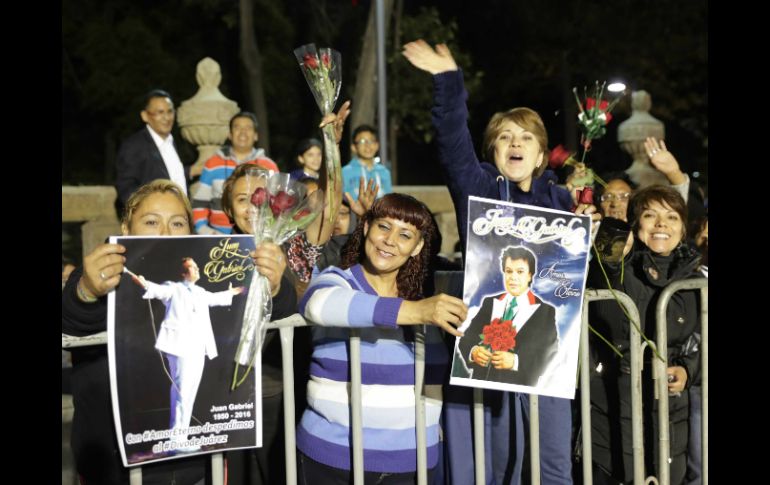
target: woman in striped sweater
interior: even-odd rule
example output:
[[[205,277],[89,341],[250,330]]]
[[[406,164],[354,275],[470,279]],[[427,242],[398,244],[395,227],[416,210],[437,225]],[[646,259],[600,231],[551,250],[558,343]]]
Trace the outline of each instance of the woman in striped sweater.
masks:
[[[388,194],[376,202],[362,219],[343,250],[340,267],[330,267],[313,279],[300,304],[300,313],[317,325],[313,327],[314,346],[308,388],[308,405],[297,430],[301,482],[317,484],[346,484],[351,482],[351,430],[350,426],[348,328],[361,328],[363,436],[365,483],[401,484],[416,482],[416,445],[414,399],[414,333],[406,326],[426,324],[426,345],[425,398],[429,474],[436,466],[438,458],[439,417],[441,408],[441,386],[448,370],[449,356],[437,327],[453,335],[461,335],[456,328],[465,320],[467,308],[461,300],[444,294],[424,299],[423,287],[429,274],[428,265],[437,229],[426,205],[405,194]]]

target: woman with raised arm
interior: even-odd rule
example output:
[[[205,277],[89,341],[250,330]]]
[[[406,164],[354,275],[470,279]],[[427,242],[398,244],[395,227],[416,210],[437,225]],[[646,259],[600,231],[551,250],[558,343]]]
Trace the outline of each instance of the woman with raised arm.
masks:
[[[421,39],[404,45],[403,55],[416,67],[433,75],[434,97],[432,116],[439,156],[456,212],[458,230],[463,247],[466,240],[468,196],[475,196],[568,211],[574,208],[569,191],[557,185],[556,176],[548,169],[548,143],[546,130],[540,115],[530,108],[518,107],[494,114],[488,123],[484,134],[483,149],[486,162],[481,163],[476,156],[468,126],[467,92],[464,87],[462,74],[446,44],[438,44],[435,49]],[[487,477],[498,484],[519,483],[524,453],[524,431],[519,423],[529,424],[529,394],[484,391],[485,421],[492,428],[487,430],[492,445],[485,450]],[[539,400],[540,432],[541,480],[546,484],[571,484],[571,408],[569,399],[541,396]],[[447,459],[452,483],[465,484],[474,482],[473,448],[471,408],[472,390],[449,385],[446,390],[444,428],[446,433]],[[593,204],[578,204],[573,211],[578,214],[595,214],[596,219],[600,218]]]

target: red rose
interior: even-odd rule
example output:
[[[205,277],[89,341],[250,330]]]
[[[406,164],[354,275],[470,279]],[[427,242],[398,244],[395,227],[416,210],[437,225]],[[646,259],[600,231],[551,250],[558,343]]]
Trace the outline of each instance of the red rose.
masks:
[[[494,319],[491,323],[483,328],[483,339],[481,343],[489,346],[492,351],[510,351],[514,349],[516,344],[516,330],[513,326],[511,320],[500,321],[499,319]]]
[[[563,166],[566,161],[571,157],[569,153],[561,143],[551,150],[549,158],[549,166],[553,169],[557,169]]]
[[[309,209],[305,208],[296,213],[293,217],[293,220],[298,221],[312,213]]]
[[[600,100],[599,104],[597,109],[605,114],[606,118],[604,121],[605,126],[612,120],[612,116],[607,110],[609,106],[609,102],[606,100]],[[596,107],[596,102],[594,98],[586,98],[585,108],[587,112],[588,111]]]
[[[305,67],[311,69],[317,69],[318,67],[318,62],[317,57],[314,56],[308,53],[303,56],[303,59]]]
[[[578,204],[593,204],[593,188],[589,187],[585,187],[581,190],[578,190]]]
[[[324,66],[328,69],[332,68],[331,67],[331,62],[330,55],[327,53],[323,53],[321,57],[322,62]]]
[[[290,209],[296,205],[297,199],[288,193],[284,191],[280,191],[277,195],[273,197],[271,196],[270,202],[270,206],[274,216],[277,217],[282,213]]]
[[[262,205],[267,201],[268,197],[268,193],[265,188],[257,188],[254,192],[251,197],[251,203],[258,207]]]

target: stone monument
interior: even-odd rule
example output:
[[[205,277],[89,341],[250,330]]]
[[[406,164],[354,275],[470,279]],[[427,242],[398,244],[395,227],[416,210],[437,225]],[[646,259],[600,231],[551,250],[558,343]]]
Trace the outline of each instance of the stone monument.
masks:
[[[632,92],[632,114],[630,118],[621,123],[618,128],[618,141],[622,149],[631,155],[633,163],[626,171],[633,182],[641,188],[655,184],[669,185],[668,181],[663,174],[651,166],[649,158],[644,146],[645,137],[654,137],[661,140],[665,140],[665,128],[663,123],[649,113],[651,105],[651,97],[645,90]]]
[[[182,102],[177,111],[177,121],[181,129],[182,137],[189,142],[197,147],[199,156],[194,165],[201,166],[220,148],[227,138],[229,131],[229,120],[240,111],[237,103],[228,99],[220,92],[221,72],[219,64],[207,56],[197,64],[196,77],[199,88],[196,94],[191,98]]]

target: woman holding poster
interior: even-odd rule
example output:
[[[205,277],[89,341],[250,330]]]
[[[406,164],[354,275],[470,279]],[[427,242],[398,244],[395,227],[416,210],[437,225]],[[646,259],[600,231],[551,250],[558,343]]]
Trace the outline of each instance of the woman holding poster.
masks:
[[[107,352],[106,346],[73,347],[72,391],[75,408],[72,435],[72,448],[74,452],[77,471],[83,484],[128,484],[130,471],[122,465],[112,412]],[[62,333],[77,336],[85,336],[105,331],[107,326],[107,294],[119,285],[124,268],[126,247],[119,244],[102,244],[84,258],[83,267],[73,271],[62,292]],[[192,211],[189,201],[182,190],[172,181],[159,179],[140,187],[128,200],[123,217],[122,235],[157,236],[182,236],[192,234]],[[209,479],[211,474],[206,471],[208,461],[207,457],[193,457],[142,466],[144,483],[163,483],[196,484]],[[257,268],[265,266],[257,259]]]
[[[349,422],[349,328],[361,328],[363,449],[365,482],[389,484],[414,483],[416,474],[414,335],[409,326],[427,324],[425,334],[425,388],[428,482],[437,465],[439,450],[439,419],[441,408],[441,385],[447,378],[449,355],[436,326],[453,335],[462,335],[456,329],[466,317],[468,307],[459,299],[443,294],[427,298],[423,296],[431,256],[437,248],[432,247],[437,228],[427,206],[410,196],[393,192],[376,201],[360,222],[343,250],[340,267],[331,266],[314,278],[300,304],[300,312],[317,326],[312,327],[314,345],[308,389],[308,406],[297,429],[297,440],[300,483],[315,484],[349,483],[352,479],[351,446],[351,428]]]
[[[72,390],[75,409],[72,433],[72,448],[75,455],[76,468],[83,484],[127,484],[129,472],[122,464],[113,420],[106,345],[73,348]],[[83,336],[105,331],[107,326],[107,293],[115,289],[120,281],[123,270],[125,247],[118,244],[102,244],[84,258],[83,267],[72,272],[62,295],[62,333],[78,336]],[[189,235],[192,231],[192,212],[189,201],[182,190],[170,180],[156,180],[139,188],[129,199],[126,205],[122,225],[123,235]],[[204,478],[206,470],[206,460],[202,458],[189,458],[184,460],[147,465],[143,470],[143,479],[169,483],[174,478],[180,483],[193,484]]]
[[[464,87],[462,74],[446,44],[438,44],[435,49],[421,39],[404,45],[403,55],[416,67],[433,75],[434,99],[432,115],[439,155],[456,212],[458,230],[464,248],[466,243],[468,196],[475,196],[568,211],[573,207],[572,198],[566,189],[558,186],[553,172],[546,170],[548,158],[548,143],[546,130],[539,114],[525,106],[494,114],[486,127],[483,146],[486,163],[480,163],[475,153],[468,126],[467,93]],[[524,453],[524,430],[514,422],[528,422],[529,394],[485,391],[485,421],[491,424],[492,450],[487,449],[486,458],[487,477],[499,484],[519,483]],[[540,418],[541,474],[546,483],[571,484],[571,411],[569,399],[542,396],[539,400]],[[472,390],[449,385],[445,394],[445,424],[448,466],[453,483],[474,483],[474,474],[471,406]],[[578,214],[594,214],[597,208],[590,204],[578,204],[574,212]],[[516,442],[515,449],[509,449],[512,441]],[[513,432],[517,439],[510,439]]]

